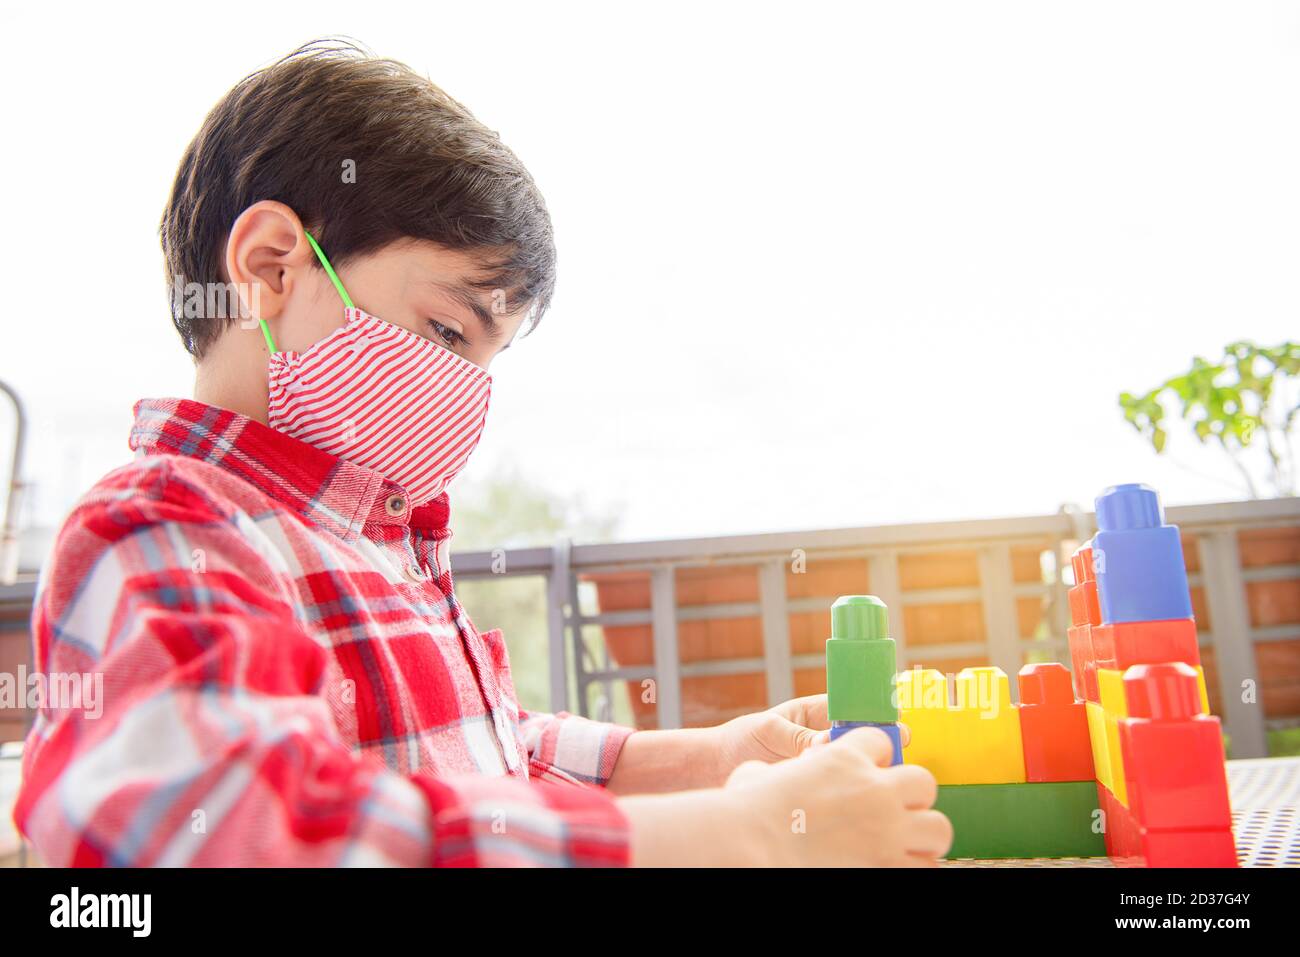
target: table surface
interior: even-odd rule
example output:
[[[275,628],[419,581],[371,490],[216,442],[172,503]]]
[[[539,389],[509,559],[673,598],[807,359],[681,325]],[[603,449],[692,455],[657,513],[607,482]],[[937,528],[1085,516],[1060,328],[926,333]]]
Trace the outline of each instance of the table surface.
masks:
[[[1239,864],[1243,867],[1300,867],[1300,757],[1228,761],[1226,766],[1233,814],[1233,825]],[[943,862],[944,867],[1113,867],[1110,858],[1011,859],[988,861],[963,859]]]

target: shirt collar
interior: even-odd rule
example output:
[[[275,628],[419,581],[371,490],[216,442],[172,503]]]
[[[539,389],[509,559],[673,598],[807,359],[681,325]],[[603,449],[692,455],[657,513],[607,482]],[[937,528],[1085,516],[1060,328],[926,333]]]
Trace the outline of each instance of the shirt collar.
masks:
[[[411,527],[440,536],[447,534],[449,502],[445,491],[428,504],[412,509],[404,488],[371,469],[330,454],[238,413],[189,399],[144,399],[135,404],[135,421],[130,434],[130,447],[138,453],[179,455],[212,464],[249,483],[308,521],[350,541],[357,538],[367,524]]]

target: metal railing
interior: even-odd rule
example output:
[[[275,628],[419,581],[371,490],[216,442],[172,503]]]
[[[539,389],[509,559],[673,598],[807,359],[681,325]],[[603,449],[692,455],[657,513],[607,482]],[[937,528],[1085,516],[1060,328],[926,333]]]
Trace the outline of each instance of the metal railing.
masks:
[[[866,559],[865,587],[888,603],[900,664],[980,656],[1014,676],[1028,651],[1041,652],[1068,663],[1067,561],[1059,560],[1054,573],[1041,581],[1014,581],[1011,551],[1027,547],[1062,557],[1093,532],[1092,514],[1066,511],[1050,516],[591,545],[572,545],[452,554],[453,571],[459,581],[535,575],[546,580],[550,708],[590,715],[589,688],[602,686],[608,701],[617,682],[655,681],[657,724],[663,729],[683,724],[682,679],[711,675],[764,674],[768,701],[773,705],[793,696],[795,670],[823,667],[822,655],[792,653],[789,615],[827,611],[837,595],[788,596],[786,571],[796,553],[807,563],[848,558]],[[1201,587],[1212,628],[1199,632],[1201,644],[1214,650],[1218,691],[1234,758],[1266,756],[1268,728],[1300,724],[1300,715],[1266,722],[1261,705],[1242,694],[1242,688],[1260,679],[1255,649],[1257,643],[1300,638],[1300,622],[1261,627],[1252,625],[1247,587],[1260,582],[1295,582],[1300,589],[1300,563],[1243,567],[1237,534],[1246,530],[1300,527],[1300,498],[1169,508],[1166,517],[1197,543],[1199,570],[1189,575],[1192,588]],[[747,617],[761,622],[762,656],[683,661],[679,648],[680,623]],[[758,601],[678,606],[675,573],[687,567],[746,566],[757,570]],[[909,646],[905,607],[980,602],[985,640]],[[979,586],[904,589],[898,566],[904,557],[958,552],[978,555]],[[583,608],[579,592],[582,577],[617,572],[644,572],[649,578],[649,608],[603,612]],[[611,664],[604,646],[587,641],[584,632],[598,626],[650,626],[654,664]],[[30,607],[35,581],[30,577],[0,588],[0,617],[19,627]],[[1034,638],[1019,634],[1017,600],[1041,598],[1043,626]]]
[[[9,399],[14,409],[14,434],[8,478],[3,484],[5,503],[4,517],[0,527],[0,584],[11,585],[18,580],[19,552],[19,512],[24,485],[23,480],[23,460],[27,427],[27,418],[24,405],[17,391],[4,382],[0,380],[0,393]]]
[[[453,572],[459,580],[526,575],[546,577],[547,590],[551,709],[587,714],[590,685],[654,679],[659,728],[682,725],[682,679],[695,676],[763,672],[770,704],[792,697],[794,670],[822,666],[821,654],[791,654],[789,614],[827,609],[837,595],[792,598],[787,595],[786,572],[794,554],[808,562],[859,557],[867,561],[870,590],[888,604],[900,663],[909,659],[906,606],[978,601],[983,608],[985,641],[917,647],[929,659],[981,655],[1013,676],[1020,669],[1026,650],[1049,651],[1068,664],[1067,560],[1060,561],[1050,581],[1016,583],[1012,570],[1012,549],[1030,546],[1063,557],[1095,530],[1091,513],[1067,510],[1049,516],[592,545],[557,544],[553,547],[453,554]],[[1300,498],[1168,508],[1166,517],[1197,543],[1200,570],[1188,576],[1192,587],[1202,587],[1213,630],[1200,633],[1201,644],[1214,648],[1224,721],[1235,758],[1267,755],[1266,724],[1261,706],[1246,701],[1241,689],[1258,678],[1255,643],[1300,637],[1300,623],[1252,628],[1246,588],[1260,580],[1300,581],[1300,563],[1242,568],[1237,536],[1242,530],[1300,526]],[[677,627],[682,621],[752,617],[761,620],[763,657],[681,662]],[[675,594],[676,570],[707,565],[746,565],[758,570],[758,602],[678,607]],[[979,587],[905,589],[900,585],[899,558],[911,555],[974,550],[979,555]],[[650,608],[631,611],[584,611],[578,597],[581,576],[631,571],[646,572],[650,583]],[[650,625],[654,665],[611,666],[606,655],[583,638],[589,626]],[[1019,635],[1016,599],[1042,597],[1048,634],[1033,639]]]

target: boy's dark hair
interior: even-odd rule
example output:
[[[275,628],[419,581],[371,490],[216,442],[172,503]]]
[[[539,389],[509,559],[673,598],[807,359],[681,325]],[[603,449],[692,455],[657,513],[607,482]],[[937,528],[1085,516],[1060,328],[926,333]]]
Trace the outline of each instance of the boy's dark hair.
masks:
[[[448,248],[481,251],[493,274],[483,288],[505,290],[508,310],[531,305],[534,326],[550,303],[555,281],[555,252],[550,218],[540,191],[519,159],[469,111],[427,79],[399,62],[377,58],[349,42],[317,41],[242,80],[213,108],[184,154],[160,227],[169,288],[222,283],[225,240],[238,214],[258,200],[277,200],[293,208],[336,266],[401,239],[427,239]],[[200,359],[228,318],[187,316],[183,297],[172,294],[172,319],[190,354]],[[355,182],[344,182],[347,160],[355,163]]]

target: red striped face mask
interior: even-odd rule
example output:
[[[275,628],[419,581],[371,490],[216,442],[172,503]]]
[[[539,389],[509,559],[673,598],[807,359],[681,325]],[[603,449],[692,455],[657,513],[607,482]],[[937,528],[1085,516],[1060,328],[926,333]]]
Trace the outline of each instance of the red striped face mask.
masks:
[[[268,425],[318,448],[367,467],[404,487],[411,505],[424,504],[439,495],[464,466],[482,434],[489,405],[491,377],[486,370],[431,341],[356,308],[316,241],[309,234],[308,239],[345,304],[345,325],[301,353],[277,351],[265,321],[260,322],[270,351]]]

